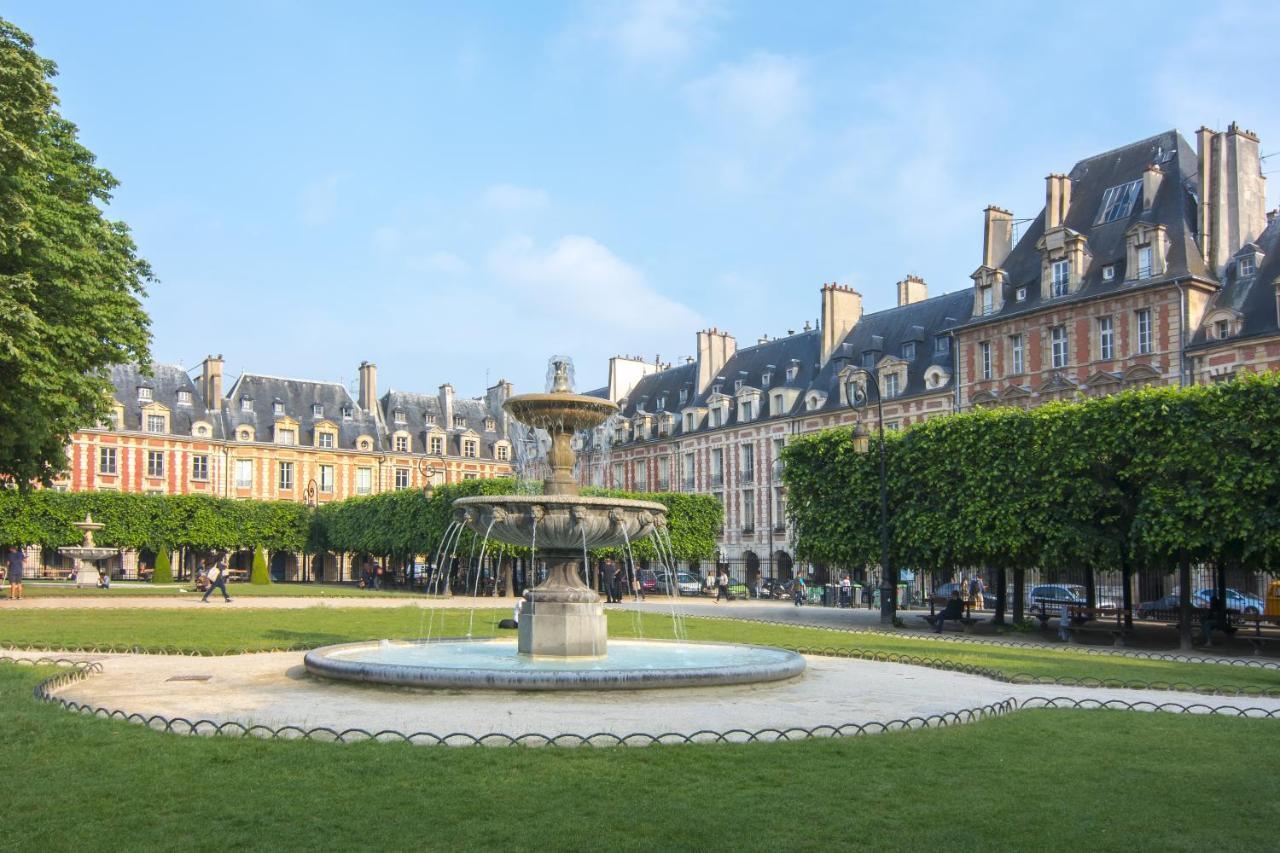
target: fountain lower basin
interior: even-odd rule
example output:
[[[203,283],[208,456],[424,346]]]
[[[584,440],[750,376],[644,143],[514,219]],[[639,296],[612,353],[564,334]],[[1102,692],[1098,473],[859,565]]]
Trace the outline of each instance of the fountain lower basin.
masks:
[[[785,650],[754,645],[633,640],[610,640],[606,657],[541,657],[516,654],[516,644],[509,640],[453,640],[383,641],[336,645],[313,650],[305,656],[305,667],[311,674],[332,679],[433,689],[478,689],[519,691],[645,689],[727,685],[782,680],[802,674],[806,664],[801,655]]]

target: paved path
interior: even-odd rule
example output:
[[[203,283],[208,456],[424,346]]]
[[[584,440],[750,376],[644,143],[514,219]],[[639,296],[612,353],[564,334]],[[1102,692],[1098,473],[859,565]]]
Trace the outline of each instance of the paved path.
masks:
[[[528,734],[652,733],[781,729],[881,722],[956,712],[1014,699],[1020,701],[1041,697],[1199,706],[1202,711],[1225,706],[1280,712],[1280,698],[1229,698],[1155,691],[1012,685],[977,676],[902,665],[820,657],[807,657],[807,673],[789,681],[732,687],[546,694],[408,690],[322,681],[305,673],[302,653],[267,653],[213,658],[137,655],[74,656],[101,662],[104,672],[60,689],[57,695],[80,703],[141,714],[280,726],[387,729],[404,733]]]

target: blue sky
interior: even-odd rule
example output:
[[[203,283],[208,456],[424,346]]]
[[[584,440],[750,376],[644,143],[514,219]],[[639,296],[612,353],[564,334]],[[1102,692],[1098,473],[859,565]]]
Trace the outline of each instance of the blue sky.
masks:
[[[1043,205],[1043,177],[1086,156],[1168,129],[1224,128],[1232,119],[1261,134],[1264,154],[1280,150],[1280,111],[1273,78],[1280,3],[1142,3],[1003,4],[745,3],[333,3],[260,0],[250,3],[57,3],[9,0],[3,15],[36,37],[40,52],[58,63],[63,112],[80,126],[83,140],[121,181],[110,214],[128,222],[160,279],[149,295],[156,360],[195,366],[207,352],[224,352],[230,374],[246,370],[353,383],[361,359],[379,363],[381,387],[428,391],[447,380],[466,396],[505,376],[524,391],[541,388],[549,354],[573,355],[581,388],[604,383],[607,357],[623,352],[674,361],[692,353],[696,329],[713,325],[734,333],[741,347],[817,318],[821,283],[839,280],[863,291],[867,311],[892,306],[896,280],[921,274],[935,294],[964,287],[979,258],[982,207],[993,202],[1030,217]],[[1270,205],[1280,196],[1279,156],[1270,181]]]

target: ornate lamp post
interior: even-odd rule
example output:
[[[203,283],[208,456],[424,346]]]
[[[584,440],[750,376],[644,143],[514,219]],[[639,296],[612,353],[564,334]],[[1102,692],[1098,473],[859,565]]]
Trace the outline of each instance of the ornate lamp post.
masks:
[[[855,411],[864,407],[868,401],[865,388],[869,385],[875,388],[877,409],[879,448],[880,526],[881,551],[881,624],[891,625],[895,619],[898,589],[898,571],[890,562],[888,519],[888,501],[882,394],[876,375],[864,368],[849,372],[845,386],[846,396],[849,407]],[[854,431],[855,450],[865,452],[868,439],[867,432],[860,419]]]
[[[305,504],[310,508],[315,509],[318,504],[318,485],[316,479],[311,478],[306,487],[303,494]],[[312,572],[314,561],[313,556],[309,566],[306,561],[307,556],[304,552],[303,556],[304,580],[309,580],[309,576]]]
[[[433,495],[435,486],[434,479],[437,474],[443,476],[446,472],[445,466],[432,459],[423,457],[417,464],[418,470],[424,479],[424,485],[422,489],[424,497],[429,500]]]

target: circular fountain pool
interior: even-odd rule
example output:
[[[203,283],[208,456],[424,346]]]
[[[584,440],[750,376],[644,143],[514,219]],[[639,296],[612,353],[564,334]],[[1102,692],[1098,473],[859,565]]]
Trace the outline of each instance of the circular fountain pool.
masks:
[[[806,665],[801,655],[781,649],[749,645],[632,640],[610,640],[605,658],[541,658],[518,654],[513,640],[462,640],[384,641],[336,645],[313,650],[304,657],[308,672],[326,678],[427,688],[517,690],[600,690],[687,687],[774,681],[801,675]]]

